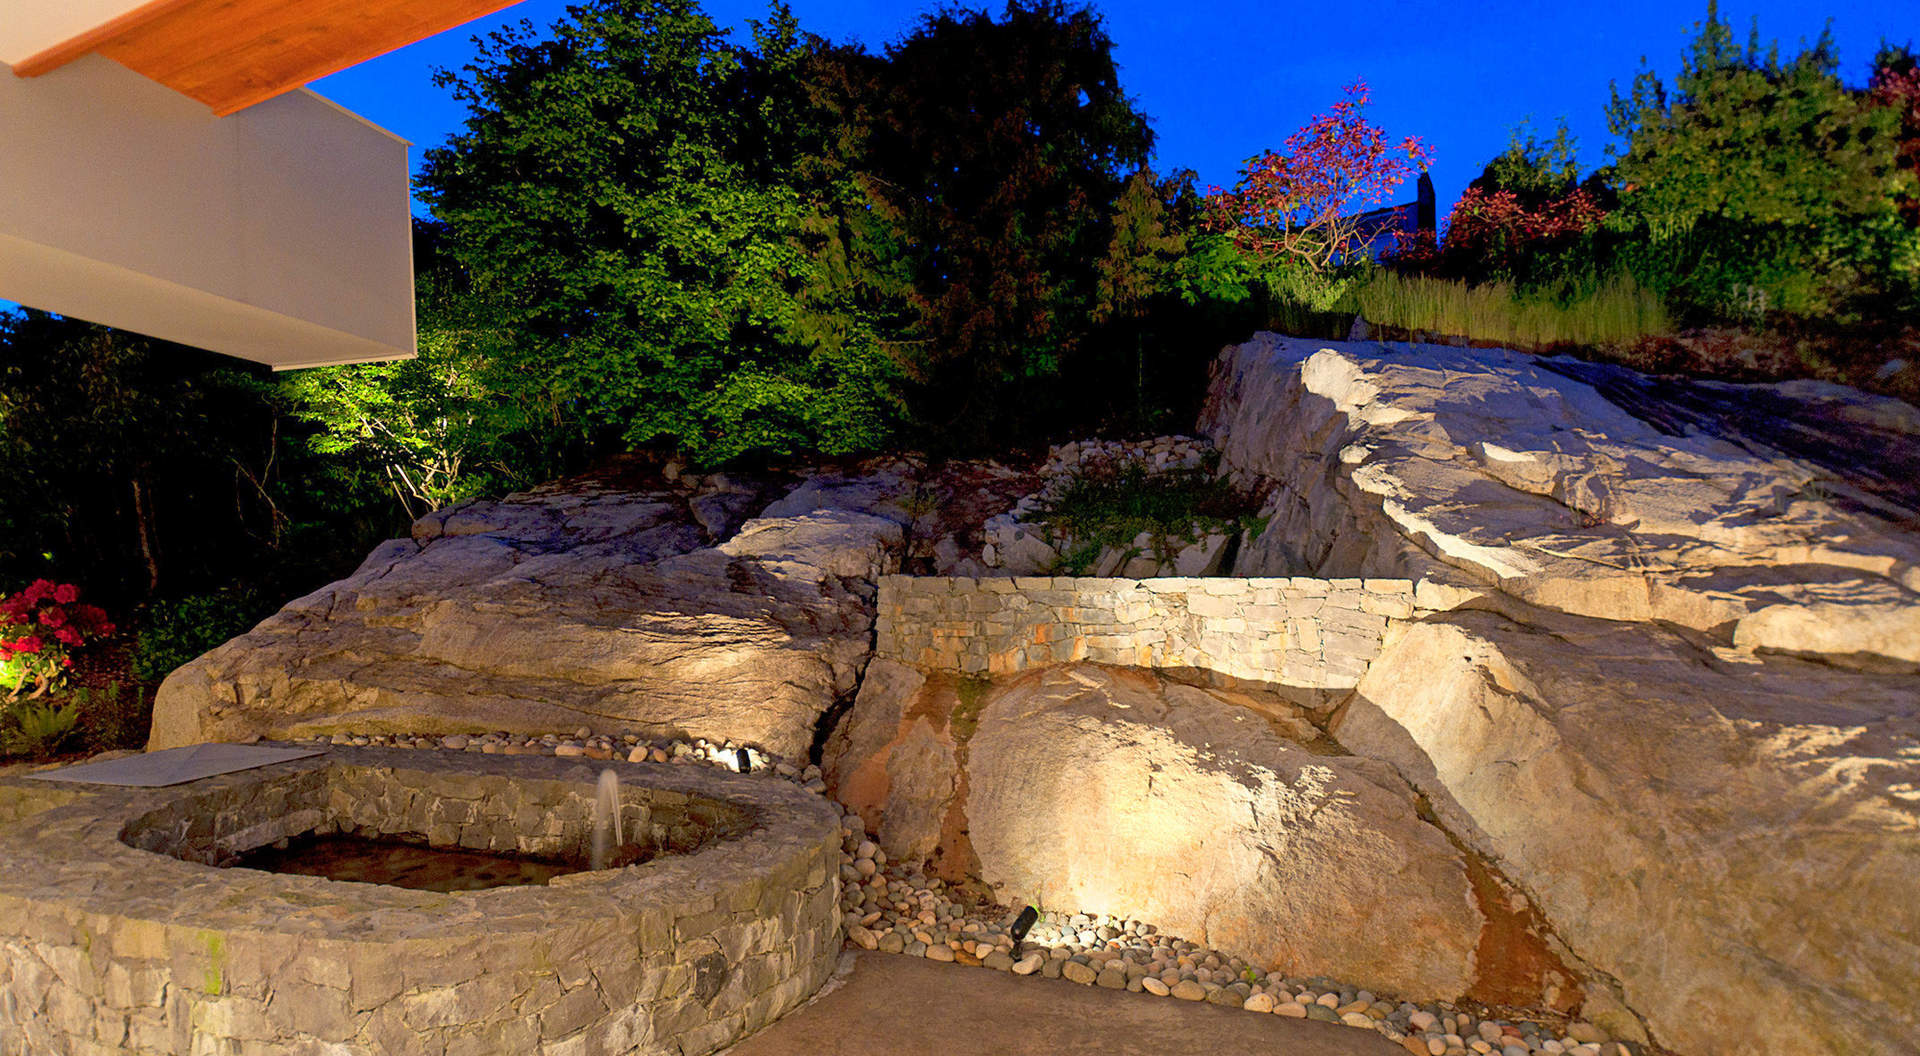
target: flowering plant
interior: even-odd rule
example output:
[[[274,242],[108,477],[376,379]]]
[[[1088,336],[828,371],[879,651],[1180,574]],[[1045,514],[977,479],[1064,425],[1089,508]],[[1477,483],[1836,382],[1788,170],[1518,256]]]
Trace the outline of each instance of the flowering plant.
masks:
[[[61,683],[71,665],[71,651],[113,632],[114,626],[99,607],[78,603],[78,589],[71,584],[58,584],[41,578],[22,590],[0,601],[0,690],[5,690],[7,700],[40,696]]]
[[[1206,199],[1209,229],[1230,232],[1242,249],[1266,259],[1291,258],[1316,269],[1363,257],[1372,235],[1360,218],[1363,211],[1384,202],[1398,185],[1431,165],[1432,149],[1416,136],[1391,144],[1384,129],[1365,120],[1369,92],[1364,82],[1356,82],[1345,89],[1346,97],[1287,138],[1284,146],[1247,160],[1241,182],[1231,191],[1214,189]]]

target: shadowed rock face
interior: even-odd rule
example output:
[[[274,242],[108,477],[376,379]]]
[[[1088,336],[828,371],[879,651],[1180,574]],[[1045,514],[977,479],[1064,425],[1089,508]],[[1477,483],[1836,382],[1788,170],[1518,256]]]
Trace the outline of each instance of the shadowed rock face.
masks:
[[[580,483],[441,510],[415,524],[412,538],[382,544],[353,575],[293,602],[252,631],[173,673],[158,693],[150,748],[254,736],[297,737],[334,731],[447,733],[494,729],[538,734],[582,726],[655,730],[750,742],[789,757],[806,753],[819,715],[838,696],[851,692],[869,651],[874,579],[897,567],[906,519],[893,500],[903,487],[900,472],[884,469],[864,477],[815,477],[717,545],[706,545],[713,529],[738,523],[739,493],[630,492]]]
[[[1920,416],[1910,405],[1824,384],[1743,386],[1651,379],[1620,368],[1484,350],[1297,341],[1264,335],[1221,354],[1203,421],[1230,472],[1270,494],[1271,529],[1244,553],[1240,574],[1288,570],[1416,578],[1417,618],[1396,628],[1331,729],[1345,749],[1390,762],[1429,798],[1440,820],[1526,891],[1581,963],[1616,981],[1629,1009],[1664,1046],[1690,1054],[1900,1053],[1920,1030],[1920,923],[1912,890],[1920,862],[1920,543],[1915,516]],[[1634,1033],[1621,1009],[1613,1032]]]

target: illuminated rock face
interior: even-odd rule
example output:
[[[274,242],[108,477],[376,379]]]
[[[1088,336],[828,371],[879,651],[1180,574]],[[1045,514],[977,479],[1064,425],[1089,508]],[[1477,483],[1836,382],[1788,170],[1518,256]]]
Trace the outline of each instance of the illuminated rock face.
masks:
[[[1222,469],[1267,494],[1268,529],[1236,563],[1235,574],[1432,578],[1473,592],[1578,615],[1679,624],[1745,649],[1809,654],[1845,664],[1920,663],[1920,539],[1911,528],[1920,512],[1920,411],[1900,401],[1814,382],[1740,386],[1653,379],[1622,368],[1494,350],[1305,341],[1264,334],[1221,353],[1200,425],[1220,449]]]
[[[1418,622],[1370,668],[1334,730],[1347,749],[1392,761],[1428,796],[1441,820],[1491,854],[1549,916],[1558,935],[1582,958],[1619,980],[1626,1000],[1665,1045],[1682,1053],[1895,1053],[1920,1034],[1920,903],[1913,896],[1920,860],[1920,693],[1912,675],[1874,675],[1786,658],[1730,663],[1671,631],[1642,624],[1542,615],[1530,626],[1487,612],[1456,612]]]
[[[1389,761],[1427,797],[1440,821],[1525,891],[1578,961],[1617,981],[1624,1006],[1607,1012],[1615,1036],[1634,1036],[1636,1019],[1666,1048],[1691,1054],[1900,1053],[1920,1034],[1920,916],[1911,892],[1920,862],[1920,535],[1920,411],[1902,403],[1815,382],[1745,387],[1649,378],[1621,368],[1488,350],[1309,342],[1264,335],[1221,354],[1202,424],[1230,472],[1269,495],[1270,529],[1241,555],[1243,573],[1411,578],[1417,614],[1391,634],[1329,729],[1347,750]]]
[[[1578,1001],[1578,981],[1550,950],[1548,938],[1504,885],[1421,816],[1415,791],[1386,763],[1345,753],[1321,734],[1307,713],[1274,694],[1199,688],[1151,672],[1087,664],[1056,665],[987,686],[876,659],[854,708],[828,744],[824,765],[833,793],[869,822],[890,859],[929,860],[950,878],[979,877],[1007,902],[1136,918],[1268,968],[1327,975],[1393,993],[1460,996],[1520,1005]]]
[[[522,733],[621,728],[747,742],[791,759],[805,756],[821,712],[853,688],[869,653],[875,579],[897,567],[906,518],[892,501],[905,485],[884,467],[862,478],[817,477],[779,499],[718,544],[703,523],[715,522],[715,497],[572,484],[443,510],[415,524],[413,538],[383,544],[352,576],[293,602],[250,632],[183,667],[165,681],[157,697],[151,749],[212,740],[301,737],[333,732],[455,734],[491,729]]]

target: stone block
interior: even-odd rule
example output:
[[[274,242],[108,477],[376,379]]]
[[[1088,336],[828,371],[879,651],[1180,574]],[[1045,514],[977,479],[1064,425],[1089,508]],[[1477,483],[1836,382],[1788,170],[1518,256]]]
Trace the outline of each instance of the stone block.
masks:
[[[1222,618],[1234,615],[1239,611],[1236,602],[1228,597],[1206,593],[1189,595],[1188,602],[1188,609],[1193,615],[1205,618]]]

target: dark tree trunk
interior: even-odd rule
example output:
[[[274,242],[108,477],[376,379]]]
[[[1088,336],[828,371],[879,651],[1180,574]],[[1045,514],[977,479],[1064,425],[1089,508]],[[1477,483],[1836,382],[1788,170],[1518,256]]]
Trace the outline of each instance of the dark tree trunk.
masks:
[[[137,475],[132,481],[132,489],[138,545],[147,573],[147,594],[156,593],[159,584],[160,572],[154,536],[155,530],[152,505],[143,480]]]

